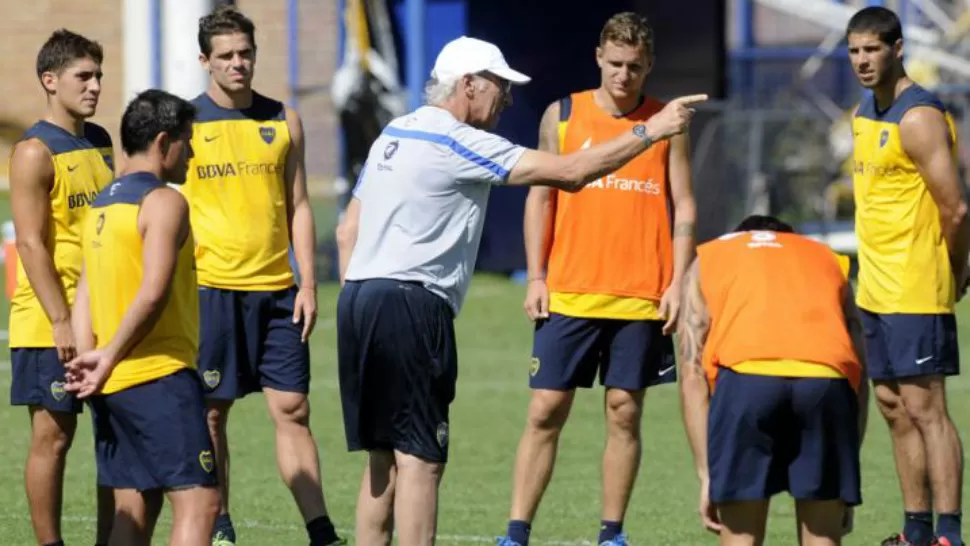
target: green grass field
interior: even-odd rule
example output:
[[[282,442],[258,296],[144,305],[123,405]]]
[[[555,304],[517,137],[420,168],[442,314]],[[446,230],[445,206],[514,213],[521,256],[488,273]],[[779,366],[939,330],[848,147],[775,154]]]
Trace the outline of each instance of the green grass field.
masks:
[[[486,544],[505,531],[514,454],[525,417],[532,328],[520,308],[525,289],[502,278],[480,275],[475,279],[464,312],[457,322],[460,368],[457,399],[452,409],[451,460],[442,488],[439,541],[448,544]],[[698,488],[678,409],[676,386],[668,386],[648,393],[645,414],[643,464],[626,523],[634,545],[688,545],[716,543],[714,537],[701,529],[696,512]],[[261,395],[237,403],[229,428],[232,453],[232,509],[240,545],[306,545],[305,533],[295,506],[278,476],[274,459],[274,435]],[[557,470],[534,525],[533,544],[592,544],[596,537],[599,515],[600,455],[603,443],[601,389],[581,392],[561,441]],[[357,491],[365,456],[345,452],[337,387],[334,318],[337,287],[323,284],[319,297],[320,320],[313,338],[312,424],[321,452],[327,499],[333,518],[343,534],[351,535]],[[874,412],[863,455],[864,505],[857,510],[856,529],[845,544],[873,545],[901,525],[900,500],[886,426]],[[34,544],[22,482],[28,439],[27,411],[0,403],[0,461],[0,544],[14,546]],[[93,545],[95,472],[89,414],[84,414],[69,458],[64,499],[64,538],[69,545]],[[792,502],[777,496],[772,509],[767,544],[795,544]],[[970,402],[966,397],[970,382],[963,376],[950,382],[950,409],[959,429],[970,430]],[[153,543],[166,544],[171,515],[166,506]],[[961,306],[961,342],[970,341],[970,305]],[[9,364],[0,365],[0,389],[6,398],[10,383]],[[0,217],[10,209],[3,198]],[[6,317],[6,301],[0,307]]]

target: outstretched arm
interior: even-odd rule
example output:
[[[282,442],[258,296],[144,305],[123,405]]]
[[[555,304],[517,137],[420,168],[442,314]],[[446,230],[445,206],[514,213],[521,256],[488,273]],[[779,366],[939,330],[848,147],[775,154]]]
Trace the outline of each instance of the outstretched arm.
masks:
[[[618,169],[658,141],[668,139],[684,132],[693,114],[692,106],[707,99],[707,95],[692,95],[678,98],[668,102],[664,109],[650,118],[634,132],[623,134],[604,143],[566,155],[560,155],[539,150],[527,150],[512,169],[507,183],[511,185],[545,185],[572,192],[579,191],[587,184]]]

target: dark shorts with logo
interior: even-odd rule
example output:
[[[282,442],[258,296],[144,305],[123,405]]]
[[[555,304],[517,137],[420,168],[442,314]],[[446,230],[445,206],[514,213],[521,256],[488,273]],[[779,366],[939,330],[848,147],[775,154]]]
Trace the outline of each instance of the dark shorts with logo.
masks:
[[[338,367],[346,439],[349,450],[393,450],[412,455],[428,461],[443,463],[447,461],[449,441],[449,407],[454,398],[457,378],[457,355],[452,311],[445,300],[415,283],[384,279],[374,279],[358,282],[348,281],[340,293],[337,307]]]
[[[308,393],[310,380],[310,360],[308,344],[301,340],[303,321],[294,324],[292,319],[297,291],[296,286],[277,291],[245,291],[200,287],[199,293],[200,315],[200,344],[198,360],[199,373],[205,386],[207,399],[231,401],[266,388],[287,392]]]
[[[207,425],[202,385],[196,373],[188,369],[111,394],[91,397],[90,402],[93,415],[98,482],[100,486],[118,489],[134,489],[139,491],[180,489],[202,486],[215,486],[217,482],[214,454]]]
[[[51,412],[76,414],[83,413],[83,403],[64,390],[64,368],[55,348],[11,348],[12,378],[10,396],[11,404],[15,406],[39,406]]]
[[[626,320],[581,318],[551,313],[549,318],[536,323],[529,384],[531,389],[570,390],[580,387],[591,388],[598,373],[600,384],[608,387],[634,391],[653,386],[676,382],[676,371],[672,337],[664,335],[662,331],[664,320]]]
[[[872,380],[886,381],[929,376],[953,376],[960,374],[959,349],[956,319],[954,314],[879,314],[860,309],[866,344],[868,374]]]

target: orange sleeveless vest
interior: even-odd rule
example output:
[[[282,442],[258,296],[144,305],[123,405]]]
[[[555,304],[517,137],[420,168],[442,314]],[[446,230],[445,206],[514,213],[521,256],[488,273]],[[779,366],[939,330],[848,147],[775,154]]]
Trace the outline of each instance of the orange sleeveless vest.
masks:
[[[720,366],[728,368],[747,361],[794,360],[825,365],[835,369],[857,389],[861,378],[861,368],[846,326],[842,303],[842,294],[846,281],[836,256],[827,246],[796,234],[755,231],[729,234],[698,247],[700,286],[711,317],[711,325],[703,355],[703,364],[712,389]]]
[[[671,282],[673,271],[670,194],[668,180],[668,140],[656,144],[618,170],[590,184],[578,193],[557,191],[553,233],[546,281],[551,292],[608,295],[658,300]],[[614,117],[596,105],[592,90],[571,94],[560,102],[560,154],[566,154],[604,142],[628,132],[663,108],[663,103],[647,98],[636,110],[624,117]]]

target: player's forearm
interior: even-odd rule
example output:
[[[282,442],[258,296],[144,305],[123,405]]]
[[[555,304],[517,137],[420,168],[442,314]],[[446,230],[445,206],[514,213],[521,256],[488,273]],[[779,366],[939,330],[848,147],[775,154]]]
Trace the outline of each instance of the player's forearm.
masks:
[[[867,429],[868,420],[869,400],[870,389],[867,376],[863,376],[860,381],[858,396],[858,405],[859,413],[858,417],[859,435],[859,444],[861,450]]]
[[[302,287],[316,288],[315,265],[316,239],[315,224],[309,200],[305,200],[294,209],[292,220],[293,245],[295,258],[299,272]]]
[[[587,184],[619,169],[635,157],[650,147],[654,142],[657,135],[648,128],[644,137],[637,136],[632,132],[621,135],[607,142],[566,156],[570,161],[569,175],[567,177],[571,183],[564,188],[570,191],[577,191]]]
[[[681,406],[683,421],[695,464],[695,470],[700,481],[704,482],[708,481],[707,440],[709,397],[709,391],[705,379],[694,374],[687,374],[681,380]]]
[[[527,265],[527,275],[529,279],[545,279],[549,248],[547,241],[547,232],[549,221],[551,217],[551,201],[542,194],[530,192],[525,205],[524,228],[524,242]]]
[[[848,327],[855,352],[860,363],[861,373],[860,383],[857,395],[859,415],[858,417],[860,446],[862,445],[867,427],[868,416],[869,396],[870,392],[867,374],[867,356],[865,350],[865,340],[863,327],[861,321],[857,315],[853,315],[848,321]]]
[[[681,282],[687,269],[694,259],[695,239],[696,207],[693,199],[685,199],[680,203],[676,204],[674,212],[673,243],[673,282]]]
[[[51,324],[70,320],[70,308],[63,285],[57,272],[51,254],[43,242],[30,238],[20,238],[17,244],[18,255],[23,264],[28,280]]]
[[[967,267],[968,259],[970,255],[970,219],[968,219],[966,205],[946,214],[941,214],[941,226],[944,238],[946,242],[952,270],[958,281]]]

